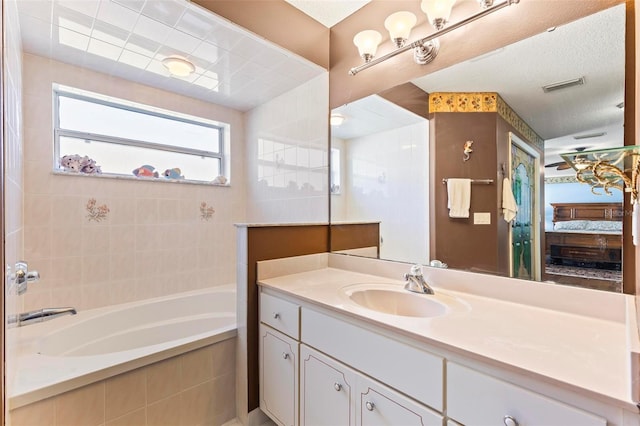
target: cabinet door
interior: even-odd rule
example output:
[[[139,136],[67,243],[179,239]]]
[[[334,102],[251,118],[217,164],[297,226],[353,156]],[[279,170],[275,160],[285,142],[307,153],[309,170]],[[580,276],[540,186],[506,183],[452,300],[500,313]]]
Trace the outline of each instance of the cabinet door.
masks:
[[[294,426],[298,424],[298,364],[299,343],[261,323],[260,328],[259,363],[260,371],[260,407],[273,421],[282,426]]]
[[[439,414],[385,386],[364,377],[360,376],[358,380],[358,396],[359,400],[357,416],[357,426],[443,426],[443,417]]]
[[[355,374],[351,369],[304,345],[301,345],[300,370],[300,424],[308,426],[350,426],[355,424]]]

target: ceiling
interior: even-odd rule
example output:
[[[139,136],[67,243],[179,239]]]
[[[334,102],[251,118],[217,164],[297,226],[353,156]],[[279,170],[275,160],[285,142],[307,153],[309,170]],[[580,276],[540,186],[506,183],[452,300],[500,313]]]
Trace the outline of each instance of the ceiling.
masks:
[[[341,21],[371,1],[372,0],[285,0],[290,4],[299,9],[319,22],[329,28]]]
[[[148,85],[243,111],[249,110],[294,88],[326,70],[245,30],[190,2],[182,0],[25,0],[17,1],[24,51]],[[195,73],[185,78],[171,76],[160,61],[169,55],[179,55],[191,61],[196,67]]]

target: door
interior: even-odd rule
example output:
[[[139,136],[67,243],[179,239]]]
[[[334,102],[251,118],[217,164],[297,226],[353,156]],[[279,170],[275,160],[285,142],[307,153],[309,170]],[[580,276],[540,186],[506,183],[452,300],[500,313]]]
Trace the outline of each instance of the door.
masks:
[[[540,255],[540,234],[539,230],[540,222],[539,212],[540,208],[539,201],[539,153],[512,133],[510,133],[510,174],[512,189],[518,210],[515,218],[510,224],[510,275],[515,278],[534,280],[541,280]]]
[[[300,388],[300,424],[310,426],[334,426],[338,425],[349,426],[355,424],[355,376],[353,371],[341,364],[304,345],[301,345]]]
[[[260,408],[273,420],[280,426],[294,426],[298,424],[298,406],[297,402],[298,392],[298,379],[297,368],[299,343],[281,333],[261,324],[260,329],[259,359],[260,379]]]

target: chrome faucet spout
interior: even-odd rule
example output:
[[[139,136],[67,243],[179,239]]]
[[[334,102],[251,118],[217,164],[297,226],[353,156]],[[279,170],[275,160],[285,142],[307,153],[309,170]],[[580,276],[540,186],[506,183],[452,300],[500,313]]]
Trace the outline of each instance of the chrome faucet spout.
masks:
[[[9,316],[7,322],[8,326],[22,326],[34,323],[46,321],[66,315],[75,315],[77,312],[75,308],[69,307],[62,307],[58,308],[44,308],[23,313]]]
[[[433,289],[426,282],[422,273],[422,266],[418,265],[412,265],[410,273],[405,273],[404,276],[406,283],[404,288],[409,291],[424,294],[435,294]]]

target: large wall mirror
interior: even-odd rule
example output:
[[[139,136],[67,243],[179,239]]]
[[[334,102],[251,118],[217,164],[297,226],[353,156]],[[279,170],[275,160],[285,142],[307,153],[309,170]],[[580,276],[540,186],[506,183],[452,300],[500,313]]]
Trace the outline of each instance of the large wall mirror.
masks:
[[[464,270],[560,283],[610,291],[622,291],[622,238],[623,194],[617,190],[611,195],[595,195],[589,186],[575,181],[575,171],[563,162],[560,153],[624,146],[625,28],[625,4],[621,4],[483,55],[403,84],[423,93],[426,100],[417,109],[414,101],[408,109],[401,96],[389,96],[390,90],[338,107],[331,112],[341,123],[332,122],[331,133],[332,160],[331,223],[380,222],[380,250],[359,250],[348,254],[379,256],[380,258],[428,265],[435,260]],[[471,178],[478,183],[471,185],[471,212],[465,227],[448,227],[458,219],[447,218],[447,178]],[[437,105],[428,105],[429,94],[438,94],[440,103],[468,103],[473,112],[464,112],[448,123],[438,117]],[[527,166],[538,181],[530,183],[512,141],[522,139],[524,133],[536,153],[537,162]],[[518,120],[483,128],[478,117],[495,120],[477,104],[498,97],[499,121],[509,114]],[[506,176],[520,208],[517,217],[508,223],[502,215],[503,183]],[[474,141],[468,162],[464,160],[463,146],[467,139]],[[454,133],[461,138],[443,140]],[[453,117],[450,110],[440,116]],[[528,208],[529,218],[522,218]]]

